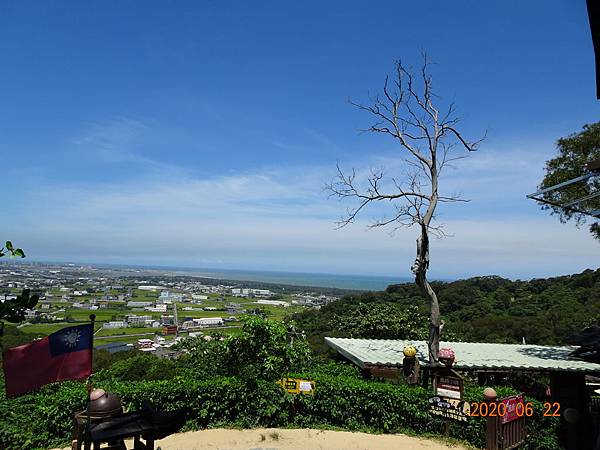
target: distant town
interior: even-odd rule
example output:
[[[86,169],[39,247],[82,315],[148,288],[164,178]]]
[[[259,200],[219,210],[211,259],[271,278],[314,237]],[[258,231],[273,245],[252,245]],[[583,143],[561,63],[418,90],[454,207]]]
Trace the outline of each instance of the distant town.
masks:
[[[184,339],[192,337],[210,339],[236,333],[240,327],[239,320],[242,315],[260,315],[279,320],[308,308],[318,308],[340,297],[325,289],[295,287],[265,283],[222,280],[186,276],[158,270],[97,267],[92,265],[24,263],[3,262],[0,266],[0,301],[14,299],[26,288],[40,296],[37,307],[26,311],[26,321],[17,326],[22,332],[44,336],[71,324],[89,322],[91,314],[95,315],[94,347],[112,352],[135,349],[170,358],[178,353],[172,348]]]

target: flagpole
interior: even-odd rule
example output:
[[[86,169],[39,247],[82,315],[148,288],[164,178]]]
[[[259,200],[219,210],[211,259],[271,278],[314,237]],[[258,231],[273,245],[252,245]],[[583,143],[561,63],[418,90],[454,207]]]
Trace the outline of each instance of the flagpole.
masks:
[[[91,439],[89,434],[91,422],[90,411],[90,404],[92,388],[92,383],[91,381],[92,373],[89,374],[86,385],[87,390],[86,413],[85,438],[86,444],[85,448],[89,448],[87,444],[91,444]],[[96,314],[90,314],[89,317],[92,326],[91,335],[91,360],[93,366],[93,342],[95,322]]]
[[[92,326],[91,339],[92,365],[93,367],[93,355],[94,349],[93,344],[94,332],[96,315],[94,314],[90,314],[89,317]],[[88,402],[92,389],[92,384],[91,379],[92,375],[91,373],[87,380],[87,382]]]

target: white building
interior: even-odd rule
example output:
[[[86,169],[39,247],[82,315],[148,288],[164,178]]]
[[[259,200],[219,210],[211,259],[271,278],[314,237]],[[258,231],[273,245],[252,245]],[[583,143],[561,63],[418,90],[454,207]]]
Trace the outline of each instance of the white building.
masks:
[[[196,326],[193,321],[194,320],[186,320],[181,323],[181,328],[184,329],[194,328]]]
[[[139,291],[140,290],[151,291],[155,292],[157,291],[166,289],[165,287],[161,286],[141,285],[143,286],[138,286]]]
[[[199,294],[192,294],[192,299],[197,301],[200,300],[207,300],[208,298],[208,296],[207,295]]]
[[[177,302],[182,302],[184,297],[183,294],[173,293],[167,290],[168,291],[162,291],[159,296],[157,303],[171,304]]]
[[[260,289],[238,288],[232,288],[231,291],[232,295],[239,297],[247,297],[251,296],[258,297],[267,297],[272,295],[272,291],[265,289]]]
[[[219,326],[224,324],[224,322],[222,318],[218,317],[213,317],[209,318],[196,318],[192,319],[193,322],[195,326],[205,327],[212,326]]]
[[[254,302],[255,304],[264,305],[281,306],[285,307],[289,307],[290,303],[289,302],[274,300],[256,300],[258,301]]]
[[[146,326],[147,321],[153,322],[152,321],[152,316],[150,315],[131,315],[127,316],[127,322],[132,326]]]
[[[155,342],[151,339],[138,339],[137,342],[137,348],[141,349],[154,348],[154,346]]]
[[[143,308],[147,311],[152,312],[161,312],[163,313],[167,311],[167,305],[165,304],[158,304],[155,306],[151,306]]]
[[[250,289],[250,294],[254,295],[255,296],[266,296],[264,297],[270,296],[272,295],[271,291],[266,289]]]
[[[111,321],[103,324],[103,328],[108,329],[127,328],[128,326],[127,322],[123,321]]]
[[[154,304],[152,302],[138,301],[130,301],[127,303],[127,307],[133,308],[138,307],[146,307],[151,306]]]

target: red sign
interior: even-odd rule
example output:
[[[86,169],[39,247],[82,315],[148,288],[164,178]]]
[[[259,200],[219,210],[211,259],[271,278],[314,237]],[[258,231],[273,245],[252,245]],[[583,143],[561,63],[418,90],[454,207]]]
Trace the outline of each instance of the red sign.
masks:
[[[523,395],[518,395],[510,397],[501,400],[500,404],[504,404],[506,413],[505,414],[501,414],[502,418],[502,423],[505,424],[520,418],[524,416],[524,409],[525,407],[524,402]],[[500,411],[500,405],[499,408]]]

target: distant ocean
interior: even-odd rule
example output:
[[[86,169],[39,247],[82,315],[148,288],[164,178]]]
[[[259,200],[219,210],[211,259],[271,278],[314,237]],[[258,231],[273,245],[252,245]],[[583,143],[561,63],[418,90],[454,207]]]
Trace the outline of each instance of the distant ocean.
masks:
[[[335,288],[355,290],[371,290],[375,291],[384,290],[391,284],[405,283],[415,281],[412,276],[401,277],[356,275],[324,274],[293,272],[265,271],[251,270],[178,267],[126,264],[119,264],[78,262],[73,265],[88,265],[99,268],[145,270],[150,270],[162,275],[181,275],[194,276],[217,279],[260,282],[298,286],[305,286]],[[60,264],[68,264],[67,262],[43,261],[37,263],[47,264],[51,263]]]
[[[318,274],[306,273],[263,271],[228,270],[220,269],[186,269],[174,268],[170,270],[183,271],[199,276],[210,278],[224,279],[246,281],[251,281],[299,286],[303,286],[324,287],[359,290],[384,290],[388,285],[414,281],[412,277],[367,276],[359,275]]]

